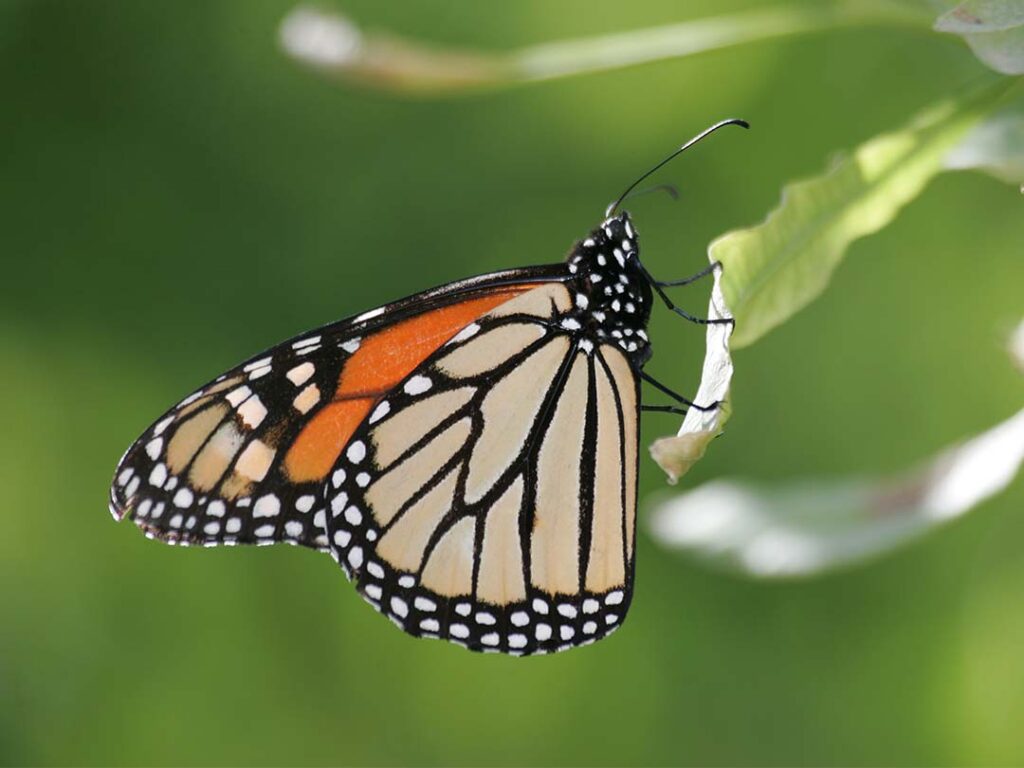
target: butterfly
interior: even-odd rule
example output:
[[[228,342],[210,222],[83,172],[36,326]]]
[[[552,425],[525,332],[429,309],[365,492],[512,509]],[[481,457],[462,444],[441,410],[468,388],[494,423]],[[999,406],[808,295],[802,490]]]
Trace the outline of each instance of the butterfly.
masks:
[[[692,281],[712,270],[672,284],[655,281],[640,261],[637,234],[628,213],[614,212],[639,181],[722,124],[746,124],[730,119],[707,129],[638,179],[606,212],[605,220],[572,248],[564,263],[506,270],[444,285],[302,334],[244,362],[182,399],[139,437],[120,460],[111,489],[110,509],[116,520],[129,518],[150,538],[184,546],[290,543],[327,552],[336,560],[363,598],[410,635],[446,639],[474,650],[524,655],[558,651],[599,640],[621,626],[632,601],[635,562],[639,418],[641,409],[680,411],[676,406],[641,406],[641,378],[689,406],[694,405],[642,372],[651,352],[647,328],[655,293],[680,315],[697,321],[671,303],[663,288]]]

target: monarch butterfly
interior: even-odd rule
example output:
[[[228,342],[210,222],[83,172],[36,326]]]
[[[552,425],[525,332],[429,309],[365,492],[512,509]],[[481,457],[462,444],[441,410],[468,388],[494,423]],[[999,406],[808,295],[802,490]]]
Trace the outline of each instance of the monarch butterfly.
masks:
[[[633,587],[640,408],[680,412],[675,406],[640,406],[641,377],[688,406],[694,406],[642,372],[651,350],[646,330],[655,292],[677,313],[702,323],[671,304],[663,289],[709,274],[711,267],[684,281],[657,283],[639,261],[637,234],[627,212],[614,213],[638,183],[692,144],[723,125],[747,123],[728,119],[705,130],[638,179],[607,209],[605,221],[574,246],[562,264],[507,270],[444,285],[298,336],[244,362],[186,397],[147,429],[118,462],[109,503],[114,519],[131,518],[146,536],[179,545],[295,544],[330,552],[365,599],[411,635],[446,639],[478,651],[498,651],[518,655],[556,651],[599,640],[620,626],[630,605]]]

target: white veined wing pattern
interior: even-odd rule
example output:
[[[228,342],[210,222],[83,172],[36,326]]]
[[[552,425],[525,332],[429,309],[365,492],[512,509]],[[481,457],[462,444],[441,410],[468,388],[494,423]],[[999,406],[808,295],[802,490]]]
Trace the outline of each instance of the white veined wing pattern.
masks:
[[[445,638],[474,649],[520,654],[551,652],[591,642],[618,628],[628,608],[633,586],[638,430],[638,384],[630,362],[617,344],[590,341],[577,323],[562,322],[574,308],[574,297],[567,286],[551,283],[510,300],[466,327],[377,404],[333,469],[324,497],[329,547],[366,599],[412,635]]]

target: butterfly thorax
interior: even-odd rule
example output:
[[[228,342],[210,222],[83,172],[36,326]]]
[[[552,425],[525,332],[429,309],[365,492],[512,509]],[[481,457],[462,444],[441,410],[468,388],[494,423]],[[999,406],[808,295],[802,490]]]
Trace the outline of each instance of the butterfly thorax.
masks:
[[[641,368],[650,356],[650,345],[646,331],[652,304],[652,290],[637,261],[638,249],[637,237],[627,214],[623,213],[604,222],[585,239],[577,243],[567,258],[568,268],[573,277],[568,286],[575,294],[575,309],[568,322],[579,322],[582,328],[598,342],[615,344],[625,352],[636,368]]]

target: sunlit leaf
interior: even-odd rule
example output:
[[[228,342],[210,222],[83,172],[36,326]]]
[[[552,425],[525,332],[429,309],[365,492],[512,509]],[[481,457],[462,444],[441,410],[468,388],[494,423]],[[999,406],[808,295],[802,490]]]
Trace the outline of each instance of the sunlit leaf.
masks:
[[[1006,86],[1001,84],[969,99],[946,101],[926,111],[901,130],[874,138],[837,160],[824,175],[789,185],[783,191],[781,204],[760,225],[726,234],[708,247],[711,258],[725,264],[722,289],[737,322],[732,344],[738,348],[752,343],[820,295],[851,243],[886,226],[943,168],[948,153],[986,115]]]
[[[961,35],[978,58],[991,68],[1003,74],[1024,74],[1024,4],[1019,0],[966,0],[939,17],[934,26],[937,31]]]
[[[885,553],[974,508],[1008,486],[1024,464],[1024,409],[983,433],[939,453],[922,466],[888,478],[809,479],[770,488],[736,480],[716,480],[656,504],[650,523],[652,533],[660,542],[714,564],[760,578],[812,575]],[[1024,323],[1020,324],[1011,339],[1009,352],[1024,373]]]
[[[650,522],[655,537],[666,545],[758,577],[809,575],[884,553],[969,510],[1004,489],[1018,472],[1024,457],[1024,409],[1006,421],[967,442],[938,455],[924,468],[890,480],[808,481],[775,488],[761,487],[737,481],[715,480],[661,504]]]
[[[984,171],[1004,181],[1024,186],[1024,97],[975,126],[947,156],[946,167],[950,169],[975,169]]]
[[[732,409],[728,399],[733,367],[729,350],[729,343],[732,330],[732,324],[708,324],[706,336],[706,352],[701,381],[694,402],[703,405],[720,404],[718,408],[703,411],[696,408],[689,408],[677,436],[658,438],[650,447],[651,455],[668,475],[670,483],[675,483],[703,456],[709,443],[722,431]],[[731,316],[721,291],[721,268],[715,268],[714,280],[707,318],[714,319],[727,318]]]
[[[564,40],[500,52],[447,48],[392,34],[364,31],[343,15],[300,5],[283,20],[280,30],[281,45],[286,52],[305,65],[349,83],[421,95],[477,90],[615,69],[655,61],[686,56],[752,42],[826,30],[872,24],[926,26],[928,19],[920,12],[886,0],[860,0],[856,2],[825,2],[784,5],[734,14],[581,39]]]
[[[1024,373],[1024,320],[1016,328],[1010,337],[1008,344],[1008,351],[1015,364],[1022,373]]]

